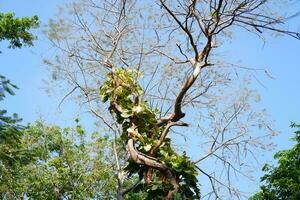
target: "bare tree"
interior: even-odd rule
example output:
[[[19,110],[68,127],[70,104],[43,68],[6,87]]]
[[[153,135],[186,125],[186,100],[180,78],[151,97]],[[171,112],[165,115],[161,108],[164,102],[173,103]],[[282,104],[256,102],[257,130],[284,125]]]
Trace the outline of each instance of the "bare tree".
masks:
[[[172,149],[171,155],[176,155],[178,159],[187,159],[187,164],[198,170],[200,183],[203,187],[200,194],[203,199],[243,198],[248,195],[240,191],[238,185],[232,181],[241,176],[251,178],[248,170],[255,166],[257,149],[268,149],[272,147],[265,139],[275,135],[264,112],[253,108],[258,98],[257,94],[248,87],[249,77],[243,68],[221,61],[214,52],[222,46],[222,41],[230,39],[231,34],[238,33],[238,29],[244,29],[263,38],[265,32],[276,33],[300,39],[299,33],[287,30],[284,25],[287,20],[297,16],[297,14],[284,17],[274,13],[272,8],[280,2],[264,0],[181,0],[173,1],[161,0],[157,1],[111,0],[96,1],[92,0],[79,0],[61,9],[58,17],[50,22],[46,32],[54,48],[54,56],[45,60],[54,75],[54,79],[70,87],[63,100],[69,95],[73,95],[81,106],[87,109],[114,135],[115,141],[113,149],[116,159],[116,173],[118,181],[118,199],[122,199],[128,192],[136,190],[140,186],[153,185],[157,176],[163,183],[165,179],[171,185],[169,189],[163,188],[165,197],[171,199],[183,191],[183,175],[175,173],[174,166],[160,159],[160,151],[167,146]],[[143,136],[138,121],[142,119],[138,114],[140,108],[155,114],[155,125],[151,122],[156,131],[155,136],[147,134]],[[139,168],[136,172],[143,175],[143,180],[139,179],[136,184],[128,188],[123,188],[124,183],[131,173],[128,169],[128,162]],[[180,156],[170,147],[180,144],[183,138],[190,147],[175,148],[180,151],[186,150],[193,161],[189,160],[187,156]],[[126,109],[116,91],[119,87],[129,92],[127,102],[131,107]],[[153,137],[153,142],[148,148],[142,143],[143,137]],[[108,100],[109,104],[101,102],[100,88]],[[110,86],[111,91],[103,90],[105,84]],[[197,192],[195,188],[191,191],[194,199]],[[169,136],[176,139],[171,146]],[[188,198],[188,194],[182,194],[181,198]],[[121,154],[124,149],[128,154]],[[123,79],[128,78],[129,83]]]

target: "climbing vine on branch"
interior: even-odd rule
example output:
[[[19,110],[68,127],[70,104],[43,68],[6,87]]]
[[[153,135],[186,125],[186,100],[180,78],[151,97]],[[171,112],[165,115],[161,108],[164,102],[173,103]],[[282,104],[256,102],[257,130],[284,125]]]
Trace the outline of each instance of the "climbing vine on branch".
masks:
[[[100,91],[103,102],[110,102],[109,110],[116,120],[122,127],[123,132],[121,136],[122,141],[126,143],[131,158],[128,163],[125,169],[129,175],[138,174],[145,182],[136,187],[136,190],[142,189],[147,191],[148,199],[159,196],[162,198],[172,199],[177,197],[181,199],[184,198],[199,198],[200,192],[197,186],[197,172],[194,165],[184,151],[182,155],[178,154],[172,146],[170,138],[167,137],[169,131],[172,126],[187,126],[187,124],[180,121],[174,122],[170,121],[165,124],[158,123],[157,117],[158,111],[151,109],[146,100],[141,99],[142,89],[137,80],[138,74],[136,71],[129,69],[113,69],[107,76],[107,81],[101,86]]]

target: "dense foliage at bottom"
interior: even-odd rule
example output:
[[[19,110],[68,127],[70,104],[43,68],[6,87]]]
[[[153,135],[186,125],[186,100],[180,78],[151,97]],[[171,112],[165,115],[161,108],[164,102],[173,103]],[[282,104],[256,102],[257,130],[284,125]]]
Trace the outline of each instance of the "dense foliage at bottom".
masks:
[[[264,165],[263,170],[266,174],[260,179],[264,183],[261,187],[261,190],[248,200],[299,200],[300,198],[300,124],[291,123],[291,128],[296,128],[295,135],[293,139],[296,143],[291,149],[280,151],[273,156],[278,162],[277,166],[266,164]]]

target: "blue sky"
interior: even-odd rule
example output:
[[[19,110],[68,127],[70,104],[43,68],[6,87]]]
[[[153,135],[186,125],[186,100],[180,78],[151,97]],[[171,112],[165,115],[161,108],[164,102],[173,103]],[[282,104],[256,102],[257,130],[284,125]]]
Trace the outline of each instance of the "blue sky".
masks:
[[[2,64],[0,68],[0,73],[4,75],[20,88],[20,89],[16,91],[17,95],[9,97],[4,101],[5,105],[9,112],[14,112],[19,114],[19,116],[23,118],[24,122],[33,122],[40,117],[47,122],[67,126],[73,124],[75,118],[74,113],[78,113],[75,106],[69,105],[64,105],[62,110],[58,109],[58,105],[62,97],[62,96],[50,96],[45,93],[45,81],[49,80],[50,76],[46,68],[42,63],[42,59],[49,51],[50,46],[47,40],[43,35],[40,29],[35,31],[35,33],[38,37],[34,47],[19,49],[7,49],[7,44],[3,42],[0,45],[1,50],[4,51],[0,55],[0,59]],[[65,1],[59,0],[52,0],[47,2],[38,0],[20,1],[12,0],[14,1],[2,1],[0,4],[0,11],[7,12],[11,11],[15,13],[17,17],[38,15],[41,22],[41,29],[45,25],[50,17],[54,17],[58,6]]]
[[[278,145],[275,151],[290,147],[291,143],[290,138],[293,132],[289,127],[291,121],[300,122],[300,69],[299,65],[300,57],[300,42],[295,39],[286,37],[271,37],[267,36],[267,41],[265,44],[255,36],[244,32],[237,33],[232,42],[224,47],[225,54],[229,60],[241,63],[244,66],[258,68],[267,68],[275,79],[270,79],[262,73],[258,76],[260,81],[264,86],[257,83],[252,84],[260,93],[262,98],[261,107],[266,108],[276,128],[281,134],[273,140]],[[40,31],[37,32],[39,39],[35,42],[35,47],[12,50],[6,49],[6,43],[0,44],[0,48],[3,53],[0,56],[0,74],[4,75],[20,87],[16,96],[10,97],[0,104],[10,111],[18,113],[26,122],[32,122],[41,116],[46,122],[53,123],[65,126],[72,124],[75,117],[73,114],[79,112],[77,107],[73,105],[64,105],[61,111],[58,108],[58,104],[61,100],[61,96],[55,96],[49,97],[43,88],[44,84],[43,80],[49,79],[49,74],[41,59],[43,55],[49,51],[49,43],[42,35]],[[16,0],[0,1],[0,12],[14,11],[17,16],[27,16],[38,15],[43,25],[49,18],[54,16],[57,5],[61,4],[64,0],[53,0],[49,1],[33,0],[20,1]],[[295,27],[300,26],[300,19],[290,22],[290,27]],[[265,155],[265,162],[272,161],[272,152]],[[83,119],[84,124],[88,126],[92,126],[91,122]]]
[[[262,85],[257,82],[254,84],[256,88],[260,93],[262,98],[261,106],[267,109],[268,113],[270,114],[270,118],[274,120],[275,127],[283,134],[277,138],[281,138],[278,143],[280,149],[285,147],[284,142],[279,142],[280,141],[288,141],[292,130],[288,127],[291,121],[299,122],[300,116],[300,100],[299,102],[300,95],[298,91],[300,90],[300,82],[299,78],[300,72],[299,63],[300,59],[299,55],[300,49],[300,41],[287,37],[278,37],[276,38],[268,37],[266,43],[264,43],[256,37],[250,34],[241,32],[240,34],[236,35],[237,39],[233,41],[230,49],[229,49],[227,54],[231,56],[230,60],[235,60],[247,67],[260,68],[266,68],[273,78],[272,80],[262,72],[258,74],[259,79]]]

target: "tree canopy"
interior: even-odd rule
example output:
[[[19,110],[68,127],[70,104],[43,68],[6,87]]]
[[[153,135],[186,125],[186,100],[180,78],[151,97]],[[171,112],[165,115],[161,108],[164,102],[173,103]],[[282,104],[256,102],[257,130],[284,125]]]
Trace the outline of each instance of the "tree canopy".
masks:
[[[14,13],[0,13],[0,41],[6,40],[9,41],[9,48],[19,48],[23,46],[23,45],[27,46],[31,46],[33,45],[33,41],[36,37],[30,32],[31,29],[39,27],[38,26],[38,16],[19,18],[20,17],[15,17]]]
[[[105,199],[114,198],[116,194],[113,188],[115,188],[115,182],[113,170],[111,163],[111,155],[108,154],[109,144],[108,137],[101,137],[99,133],[92,133],[91,142],[87,142],[84,138],[86,133],[79,124],[75,129],[67,128],[62,129],[56,126],[46,126],[39,122],[19,130],[20,134],[16,136],[16,130],[12,133],[18,138],[13,140],[18,146],[11,145],[10,140],[2,138],[1,150],[1,155],[0,159],[1,163],[0,194],[2,199],[22,199],[25,197],[31,199]],[[9,152],[8,157],[2,154]],[[2,137],[4,132],[1,132]]]
[[[292,122],[291,127],[296,129],[293,139],[296,143],[291,149],[280,151],[275,154],[273,158],[277,160],[277,165],[265,164],[263,168],[265,175],[260,180],[264,183],[261,187],[261,191],[255,194],[250,200],[295,200],[300,199],[300,125]]]

